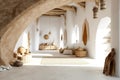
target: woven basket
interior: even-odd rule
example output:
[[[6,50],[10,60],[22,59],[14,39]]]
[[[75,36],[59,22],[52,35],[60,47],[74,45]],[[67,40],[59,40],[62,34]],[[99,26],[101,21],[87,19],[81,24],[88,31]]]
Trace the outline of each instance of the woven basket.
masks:
[[[86,57],[87,55],[87,51],[76,50],[75,53],[76,56],[79,57]]]

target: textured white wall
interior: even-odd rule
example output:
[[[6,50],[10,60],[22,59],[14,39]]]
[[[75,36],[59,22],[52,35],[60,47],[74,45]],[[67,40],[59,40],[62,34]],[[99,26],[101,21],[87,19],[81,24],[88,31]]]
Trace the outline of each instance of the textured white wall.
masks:
[[[87,48],[90,54],[88,55],[93,58],[97,58],[98,56],[102,58],[103,57],[105,56],[101,56],[105,54],[99,53],[101,52],[105,52],[100,50],[103,50],[101,49],[97,49],[97,52],[96,49],[97,47],[96,42],[96,38],[98,35],[97,34],[98,26],[100,30],[101,29],[104,28],[101,26],[99,27],[101,19],[105,18],[106,17],[112,18],[111,17],[111,5],[110,0],[107,0],[106,3],[106,9],[104,10],[99,10],[98,13],[98,18],[94,19],[93,18],[93,12],[92,11],[93,7],[95,4],[90,2],[88,3],[87,4],[87,9],[86,13],[87,19],[89,23],[89,36],[90,34],[88,43]],[[103,25],[104,26],[104,23],[102,23]],[[101,48],[103,47],[98,47]],[[102,55],[98,55],[101,54],[102,54]],[[102,36],[102,33],[101,34]]]
[[[120,47],[119,43],[120,45],[120,40],[119,27],[120,27],[119,24],[120,15],[119,12],[120,8],[119,10],[119,0],[113,0],[115,1],[112,0],[112,47],[114,47],[116,51],[116,72],[117,74],[115,75],[120,76],[120,64],[119,66],[120,62],[120,52],[119,45]],[[118,16],[119,16],[119,17],[118,18]]]
[[[60,27],[64,27],[64,22],[62,21],[64,21],[62,17],[45,16],[41,16],[38,21],[38,23],[35,21],[28,26],[28,28],[26,28],[26,29],[21,35],[18,41],[14,50],[15,52],[19,46],[23,46],[23,47],[27,48],[28,44],[27,43],[27,35],[29,31],[30,33],[30,51],[33,52],[38,50],[39,48],[39,44],[44,43],[52,44],[50,43],[54,42],[59,48],[60,44]],[[49,39],[47,40],[46,41],[43,37],[44,35],[49,33],[50,32],[52,33],[49,35]]]
[[[119,37],[118,35],[119,39],[119,47],[120,45],[120,7],[119,9],[120,5],[120,0],[118,0],[119,2],[118,1],[119,5],[118,7],[119,11],[119,17],[116,18],[119,18],[119,30],[118,28],[119,32]],[[119,53],[119,57],[118,62],[118,67],[117,67],[119,72],[118,73],[117,75],[120,77],[120,55]],[[118,47],[119,51],[119,52],[120,53],[120,50]]]
[[[16,46],[14,50],[15,52],[18,48],[18,47],[22,46],[26,48],[27,50],[28,46],[28,33],[30,33],[30,51],[33,52],[37,50],[38,50],[39,42],[39,38],[38,34],[39,36],[39,31],[35,30],[37,29],[37,25],[35,20],[34,22],[31,23],[25,30],[21,35],[19,39],[16,44]]]
[[[40,39],[40,45],[42,43],[46,43],[50,44],[54,42],[56,45],[57,46],[59,47],[60,43],[60,31],[61,21],[61,17],[49,16],[41,16],[39,22],[38,27],[39,25],[40,33],[39,37]],[[49,35],[49,39],[47,40],[45,40],[43,36],[46,34],[49,34],[50,31],[52,33]]]
[[[26,30],[22,33],[17,42],[14,50],[16,52],[19,47],[21,46],[27,49],[28,47],[28,32],[31,32],[32,29],[31,29],[33,25],[34,24],[31,25],[25,29]],[[32,34],[34,34],[33,31]],[[32,35],[31,37],[33,37]]]
[[[29,27],[31,26],[30,35],[30,51],[33,52],[38,50],[39,48],[39,30],[38,25],[36,21],[34,21]],[[37,31],[37,29],[38,29],[38,30]]]
[[[78,44],[79,46],[84,48],[86,46],[83,45],[82,38],[82,29],[85,18],[86,14],[85,15],[86,11],[85,13],[86,10],[83,8],[79,6],[77,6],[77,12],[75,18],[75,25],[79,27],[79,40]]]
[[[67,47],[73,48],[74,42],[74,36],[73,33],[74,35],[74,30],[75,24],[74,26],[75,20],[75,13],[71,11],[67,11],[66,16],[66,22],[67,36]]]
[[[76,19],[75,25],[79,26],[80,30],[80,36],[79,45],[82,47],[88,48],[87,49],[89,53],[89,56],[93,58],[96,58],[97,54],[100,54],[97,52],[100,52],[100,50],[96,51],[96,35],[99,24],[101,19],[107,17],[111,18],[111,2],[112,1],[108,0],[106,2],[106,9],[104,10],[99,10],[98,13],[98,18],[94,19],[93,18],[93,14],[92,10],[95,4],[96,3],[91,2],[87,2],[86,9],[82,8],[78,6],[77,8],[78,10],[76,14],[75,21]],[[86,46],[83,45],[82,38],[82,30],[83,24],[85,19],[87,19],[89,24],[89,37],[88,42]],[[101,57],[103,57],[102,55]]]

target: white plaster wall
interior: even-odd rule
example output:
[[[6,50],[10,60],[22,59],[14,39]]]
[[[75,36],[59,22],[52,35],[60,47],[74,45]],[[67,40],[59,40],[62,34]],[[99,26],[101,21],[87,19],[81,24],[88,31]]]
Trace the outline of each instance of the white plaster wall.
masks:
[[[35,20],[33,23],[28,26],[31,26],[30,35],[30,51],[33,52],[38,50],[39,42],[39,35],[38,37],[39,31],[37,31],[38,26]]]
[[[30,52],[34,52],[35,50],[35,46],[34,48],[35,44],[35,35],[34,37],[35,33],[35,27],[34,29],[35,24],[33,24],[31,25],[30,36]]]
[[[120,54],[119,54],[119,60],[118,58],[119,63],[118,61],[118,67],[117,67],[119,72],[118,73],[119,78],[120,76],[120,67],[119,69],[120,63]],[[120,8],[119,9],[119,17],[116,18],[119,18],[119,30],[120,28]],[[119,5],[118,7],[120,7],[120,2],[120,0],[118,0],[119,2],[118,1]],[[119,41],[120,39],[120,29],[119,31]],[[119,47],[120,45],[120,40],[119,42]],[[119,53],[120,53],[120,50],[118,47],[119,51]]]
[[[73,48],[74,46],[73,45],[75,44],[74,37],[74,30],[75,24],[74,26],[75,22],[75,13],[71,11],[67,11],[66,14],[66,22],[67,36],[67,47]]]
[[[28,32],[32,31],[31,30],[31,27],[33,26],[30,26],[25,29],[25,30],[21,35],[18,40],[15,47],[14,51],[15,53],[20,46],[21,46],[27,49],[28,47]]]
[[[96,37],[99,35],[96,35],[98,28],[100,24],[99,24],[101,19],[105,18],[106,17],[112,18],[111,17],[111,1],[110,0],[106,0],[106,9],[104,10],[99,10],[98,13],[98,18],[97,19],[93,19],[93,14],[92,10],[94,5],[96,4],[89,2],[88,1],[86,8],[87,6],[86,16],[89,23],[89,38],[87,46],[87,48],[90,54],[88,55],[93,58],[98,58],[99,56],[99,59],[103,57],[105,57],[103,53],[100,53],[102,49],[97,49],[97,52],[96,49],[98,46],[96,44]],[[102,22],[103,26],[105,26],[104,23],[103,24]],[[102,28],[104,27],[100,26],[102,30]],[[102,48],[101,46],[100,48]],[[104,52],[103,50],[102,52]],[[102,55],[99,55],[100,54]]]
[[[86,9],[83,8],[79,6],[77,6],[77,11],[75,19],[76,21],[75,20],[75,25],[79,26],[80,30],[80,38],[79,43],[80,47],[87,48],[89,55],[91,58],[96,58],[96,54],[97,54],[95,50],[96,50],[96,34],[99,24],[100,20],[105,17],[111,17],[111,2],[112,1],[108,0],[106,2],[106,9],[104,10],[99,10],[98,13],[98,18],[94,19],[93,18],[93,11],[92,10],[95,5],[95,3],[91,2],[87,2],[86,7]],[[86,46],[83,45],[82,38],[82,30],[83,24],[85,19],[87,19],[89,24],[89,33],[88,42]],[[98,50],[97,52],[99,52]]]
[[[86,16],[85,17],[87,18],[89,25],[89,37],[88,42],[86,47],[88,51],[89,54],[88,55],[93,58],[95,58],[95,36],[98,24],[98,17],[97,19],[93,19],[93,12],[92,11],[93,7],[95,4],[91,2],[89,2],[85,5],[87,5],[86,8],[86,13],[85,11]],[[99,18],[100,18],[100,17],[99,16]],[[93,34],[93,32],[94,32],[94,33]]]
[[[36,23],[35,30],[35,36],[34,34],[35,39],[34,40],[35,44],[34,48],[35,46],[35,51],[39,50],[39,45],[40,39],[39,32],[40,32],[39,28],[39,24]]]
[[[60,39],[60,44],[59,48],[63,48],[67,46],[66,44],[68,44],[64,42],[64,30],[66,29],[66,25],[65,16],[63,15],[61,15],[60,22],[60,34],[59,41]],[[62,35],[62,39],[61,41],[61,37]]]
[[[77,12],[75,18],[75,25],[79,27],[79,40],[78,44],[79,46],[84,48],[86,46],[83,45],[82,38],[82,29],[85,18],[86,15],[85,14],[86,9],[83,8],[79,6],[77,6]]]
[[[42,43],[46,43],[50,44],[54,42],[58,48],[60,44],[60,31],[61,21],[61,17],[49,16],[41,16],[39,22],[38,27],[39,25],[40,32],[40,36],[39,34],[40,40],[40,45]],[[49,39],[47,40],[45,40],[43,36],[46,34],[49,34],[50,31],[52,33],[49,35]]]
[[[15,50],[14,50],[15,52],[18,48],[18,47],[22,46],[26,48],[28,48],[27,37],[28,39],[27,35],[29,31],[30,33],[30,51],[33,52],[38,51],[39,49],[39,44],[44,43],[52,44],[50,43],[54,42],[55,43],[58,48],[59,48],[60,44],[60,27],[64,27],[64,22],[62,21],[64,21],[62,17],[48,16],[41,16],[38,20],[38,22],[35,21],[31,23],[21,35],[17,43],[16,44]],[[52,33],[49,35],[49,39],[47,40],[46,41],[43,37],[44,35],[49,33],[50,32]]]
[[[107,54],[105,54],[105,52],[102,48],[102,46],[100,50],[98,46],[97,51],[96,50],[96,35],[98,27],[102,30],[103,27],[100,28],[99,26],[100,20],[107,17],[107,18],[111,18],[111,2],[110,0],[106,0],[106,9],[104,10],[100,10],[99,8],[98,14],[98,18],[94,19],[93,18],[93,12],[92,10],[95,5],[95,3],[93,2],[87,2],[86,9],[83,8],[77,5],[76,4],[77,8],[77,12],[75,13],[71,11],[67,11],[66,15],[66,19],[67,33],[68,33],[67,38],[68,39],[67,44],[68,47],[75,47],[75,48],[79,46],[85,48],[87,48],[89,55],[91,58],[95,58],[99,57],[100,58],[105,57],[101,60],[105,60],[103,59],[105,58]],[[86,46],[85,47],[82,41],[82,30],[83,24],[85,19],[87,19],[89,24],[89,33],[88,42]],[[74,36],[75,36],[73,31],[74,31],[75,26],[78,26],[80,31],[79,34],[80,32],[79,40],[77,44],[76,45],[75,40]],[[111,48],[111,44],[109,44],[108,47]],[[111,26],[110,24],[107,26]],[[104,51],[101,51],[102,50]]]
[[[119,10],[120,10],[119,8],[119,4],[120,3],[119,0],[112,0],[112,47],[114,47],[116,51],[116,74],[117,76],[120,76],[120,50],[119,50],[119,46],[120,46],[119,44],[120,44],[120,39],[119,38],[120,38],[119,28],[120,26],[119,26],[119,20],[120,18],[119,17],[120,17]],[[119,16],[119,17],[118,16]]]
[[[34,51],[38,50],[39,43],[38,45],[39,41],[39,35],[38,37],[39,32],[35,29],[37,29],[37,25],[35,21],[31,23],[25,30],[21,35],[16,44],[14,51],[18,51],[16,50],[21,46],[22,46],[27,49],[28,47],[28,33],[30,33],[30,52],[34,52]]]

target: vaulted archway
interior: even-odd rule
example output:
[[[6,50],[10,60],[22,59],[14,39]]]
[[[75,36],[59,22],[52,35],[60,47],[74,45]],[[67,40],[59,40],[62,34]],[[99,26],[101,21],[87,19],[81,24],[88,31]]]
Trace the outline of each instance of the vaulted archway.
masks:
[[[47,0],[45,3],[41,4],[39,2],[33,5],[27,9],[18,16],[10,23],[7,26],[8,28],[4,34],[1,38],[1,57],[2,65],[9,65],[9,63],[12,59],[13,58],[12,56],[13,50],[18,39],[22,32],[24,31],[28,24],[29,24],[44,13],[45,13],[50,10],[56,7],[59,7],[63,5],[71,3],[74,0],[50,0],[52,1]]]

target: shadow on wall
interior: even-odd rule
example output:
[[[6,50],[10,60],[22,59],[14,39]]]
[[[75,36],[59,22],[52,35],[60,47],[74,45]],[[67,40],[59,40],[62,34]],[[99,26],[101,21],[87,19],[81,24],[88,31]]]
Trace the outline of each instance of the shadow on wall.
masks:
[[[96,48],[96,54],[95,58],[100,62],[102,63],[100,64],[104,64],[105,57],[107,56],[110,51],[111,47],[111,28],[110,24],[111,22],[111,18],[109,17],[105,17],[101,19],[98,25],[98,27],[96,35],[96,46],[95,44]]]

